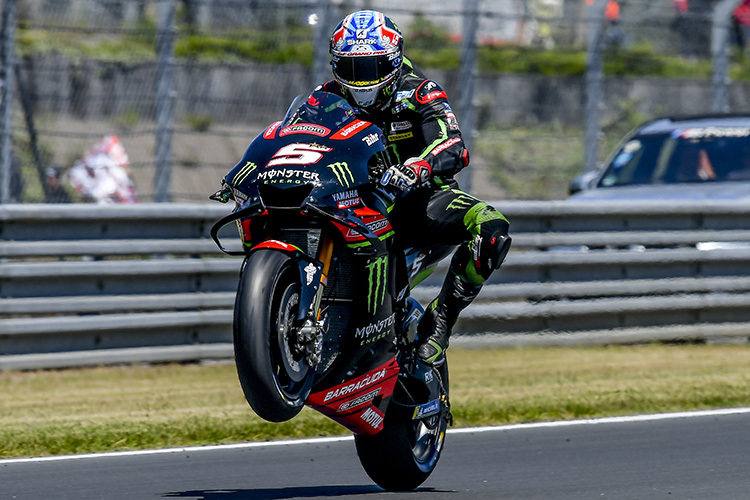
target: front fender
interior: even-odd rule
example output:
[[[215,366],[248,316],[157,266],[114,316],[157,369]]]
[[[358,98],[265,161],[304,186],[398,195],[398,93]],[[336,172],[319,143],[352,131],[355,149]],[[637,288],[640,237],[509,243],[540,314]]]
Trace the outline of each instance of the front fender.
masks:
[[[267,240],[250,249],[250,253],[261,251],[279,251],[288,254],[290,258],[296,262],[299,271],[301,288],[300,293],[300,300],[297,319],[301,321],[307,318],[316,319],[317,314],[315,298],[321,286],[321,282],[323,267],[321,262],[310,257],[304,253],[297,247],[279,240]]]

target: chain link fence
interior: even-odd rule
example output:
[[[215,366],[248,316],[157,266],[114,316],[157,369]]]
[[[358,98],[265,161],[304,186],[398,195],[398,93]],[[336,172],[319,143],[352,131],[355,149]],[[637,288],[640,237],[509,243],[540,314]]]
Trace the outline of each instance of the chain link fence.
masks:
[[[255,135],[283,115],[292,99],[331,77],[326,40],[337,22],[351,11],[372,7],[392,17],[405,33],[406,55],[446,88],[472,151],[472,168],[462,173],[462,186],[483,198],[555,199],[565,197],[568,180],[596,164],[628,129],[655,115],[747,110],[744,26],[733,13],[742,0],[438,0],[405,2],[388,0],[2,0],[0,138],[0,202],[76,202],[100,199],[81,188],[80,177],[92,172],[93,156],[121,148],[115,162],[130,175],[136,195],[116,197],[114,201],[204,201],[242,154]]]

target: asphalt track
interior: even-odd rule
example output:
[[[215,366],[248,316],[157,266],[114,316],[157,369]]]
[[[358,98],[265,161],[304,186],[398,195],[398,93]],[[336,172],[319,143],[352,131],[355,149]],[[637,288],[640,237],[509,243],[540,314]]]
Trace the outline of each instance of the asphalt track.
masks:
[[[0,499],[38,500],[143,499],[238,500],[317,499],[343,498],[348,499],[527,499],[750,499],[750,408],[739,409],[646,416],[457,430],[449,433],[443,456],[434,474],[416,492],[388,493],[373,485],[359,465],[351,438],[320,439],[94,455],[0,460]]]

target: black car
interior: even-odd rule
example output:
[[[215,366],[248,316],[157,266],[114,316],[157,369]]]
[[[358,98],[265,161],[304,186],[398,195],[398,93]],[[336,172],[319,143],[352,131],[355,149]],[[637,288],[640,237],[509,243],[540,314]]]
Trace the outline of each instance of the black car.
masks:
[[[750,200],[750,115],[704,115],[682,118],[661,118],[649,121],[628,134],[601,169],[583,174],[572,181],[570,186],[571,200],[605,200],[618,201],[641,200]]]

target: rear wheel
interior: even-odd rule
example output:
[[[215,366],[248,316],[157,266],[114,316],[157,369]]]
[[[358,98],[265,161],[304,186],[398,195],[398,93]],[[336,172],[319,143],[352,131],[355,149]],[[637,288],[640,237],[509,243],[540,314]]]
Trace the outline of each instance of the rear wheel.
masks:
[[[427,479],[436,467],[443,447],[446,430],[450,416],[447,410],[435,415],[421,419],[413,419],[411,413],[405,411],[392,402],[389,406],[382,431],[372,436],[355,435],[355,445],[362,465],[369,477],[378,485],[388,491],[406,491],[415,489]],[[393,397],[410,404],[424,403],[428,401],[412,401],[409,395],[412,391],[404,390],[403,386],[398,385]],[[440,370],[445,389],[447,393],[447,361]]]
[[[258,250],[248,257],[241,275],[234,311],[234,338],[235,358],[238,375],[246,399],[255,412],[263,419],[274,422],[287,421],[300,412],[310,392],[315,372],[308,364],[302,349],[297,340],[297,331],[301,325],[297,318],[300,293],[299,272],[295,261],[284,253],[272,250]]]

